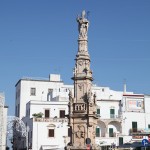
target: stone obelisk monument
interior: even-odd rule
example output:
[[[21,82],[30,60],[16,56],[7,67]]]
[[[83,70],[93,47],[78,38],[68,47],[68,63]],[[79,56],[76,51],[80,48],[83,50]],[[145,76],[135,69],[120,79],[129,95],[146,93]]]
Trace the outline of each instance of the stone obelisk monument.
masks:
[[[92,76],[92,72],[90,68],[90,57],[88,51],[88,34],[87,36],[89,25],[89,21],[87,20],[85,11],[83,11],[81,15],[77,17],[78,27],[79,32],[78,43],[78,51],[76,57],[76,61],[74,71],[74,77],[72,78],[74,82],[74,97],[71,92],[70,90],[69,97],[69,115],[68,115],[71,137],[71,141],[66,148],[66,149],[71,150],[81,150],[86,149],[88,143],[94,150],[98,148],[95,144],[95,135],[97,122],[96,111],[96,95],[92,92],[91,88],[93,79]]]

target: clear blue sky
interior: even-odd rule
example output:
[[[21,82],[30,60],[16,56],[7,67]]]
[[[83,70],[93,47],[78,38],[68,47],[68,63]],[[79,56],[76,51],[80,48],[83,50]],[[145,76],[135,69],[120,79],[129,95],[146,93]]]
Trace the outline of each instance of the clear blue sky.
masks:
[[[69,84],[73,83],[71,79],[73,68],[75,63],[74,59],[77,52],[77,40],[78,34],[76,18],[78,14],[80,14],[83,9],[90,12],[89,18],[90,22],[89,33],[89,51],[91,58],[91,67],[93,71],[94,83],[100,86],[108,86],[112,89],[117,90],[123,90],[123,82],[126,78],[127,86],[127,90],[139,93],[150,94],[150,0],[79,0],[31,0],[33,1],[27,0],[22,1],[18,0],[1,0],[0,3],[0,91],[5,92],[6,99],[6,103],[9,107],[9,115],[14,115],[15,95],[15,85],[18,80],[24,76],[33,77],[43,77],[48,78],[49,73],[60,73],[64,83]]]

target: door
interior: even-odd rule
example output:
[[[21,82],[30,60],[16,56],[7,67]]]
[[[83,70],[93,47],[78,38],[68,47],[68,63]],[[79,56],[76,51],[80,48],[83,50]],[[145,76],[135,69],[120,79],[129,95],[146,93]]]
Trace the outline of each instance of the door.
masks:
[[[122,145],[123,145],[123,137],[119,137],[119,146]]]

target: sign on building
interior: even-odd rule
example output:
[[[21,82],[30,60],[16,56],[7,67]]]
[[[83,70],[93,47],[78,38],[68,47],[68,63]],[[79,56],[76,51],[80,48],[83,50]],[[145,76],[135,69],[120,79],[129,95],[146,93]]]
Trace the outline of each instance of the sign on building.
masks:
[[[143,112],[144,110],[144,99],[142,98],[126,98],[126,102],[127,106],[126,104],[127,108],[127,111],[139,111]]]

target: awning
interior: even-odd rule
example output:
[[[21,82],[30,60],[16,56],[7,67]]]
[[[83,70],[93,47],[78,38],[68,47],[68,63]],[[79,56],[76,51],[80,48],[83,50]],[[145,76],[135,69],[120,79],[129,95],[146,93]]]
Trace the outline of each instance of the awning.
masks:
[[[60,149],[59,145],[42,145],[42,150],[60,150]]]

